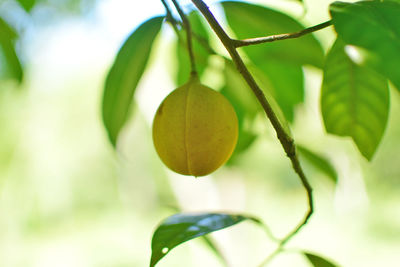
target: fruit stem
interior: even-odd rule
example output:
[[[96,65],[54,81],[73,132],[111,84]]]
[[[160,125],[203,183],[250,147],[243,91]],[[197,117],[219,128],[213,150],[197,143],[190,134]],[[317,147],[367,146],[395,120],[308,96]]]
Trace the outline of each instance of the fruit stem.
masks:
[[[191,25],[185,14],[180,6],[177,1],[178,0],[172,0],[173,3],[178,13],[182,20],[183,25],[185,29],[187,38],[187,44],[188,52],[190,60],[191,71],[190,75],[193,76],[198,76],[196,68],[194,53],[193,51],[192,38],[192,34]]]

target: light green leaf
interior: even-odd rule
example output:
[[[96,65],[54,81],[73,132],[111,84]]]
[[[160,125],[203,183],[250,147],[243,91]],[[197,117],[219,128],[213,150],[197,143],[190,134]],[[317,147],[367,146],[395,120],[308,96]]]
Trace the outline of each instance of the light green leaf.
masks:
[[[195,58],[197,71],[200,76],[201,76],[206,68],[208,63],[209,53],[205,46],[207,46],[209,41],[209,36],[208,32],[204,26],[198,13],[199,12],[192,11],[188,16],[191,26],[193,35],[192,40],[193,50]],[[188,55],[188,51],[186,43],[182,43],[178,41],[176,44],[177,60],[177,78],[176,76],[177,85],[181,85],[187,82],[189,78],[191,69],[190,64],[190,60]],[[186,40],[186,33],[183,31],[181,31],[182,40]]]
[[[227,164],[235,163],[238,155],[245,151],[256,139],[257,135],[253,132],[251,128],[257,112],[261,111],[261,107],[256,98],[248,86],[235,67],[232,61],[226,60],[224,69],[225,85],[220,92],[222,94],[227,98],[234,107],[238,118],[239,128],[239,139],[234,151]]]
[[[335,169],[329,161],[324,157],[314,152],[303,146],[297,145],[296,147],[301,157],[303,157],[309,162],[317,169],[323,173],[328,177],[329,177],[336,185],[338,176],[337,173]]]
[[[255,222],[258,224],[262,224],[259,220],[248,216],[219,213],[182,214],[176,214],[169,217],[158,226],[153,235],[152,242],[152,253],[150,267],[154,266],[175,247],[185,242],[200,236],[232,226],[245,220],[250,220]]]
[[[328,260],[314,254],[304,252],[304,254],[306,257],[314,267],[339,267],[339,266],[335,264]]]
[[[17,37],[17,33],[0,17],[0,66],[1,76],[17,80],[19,82],[21,82],[23,78],[23,71],[21,63],[19,59],[15,50],[15,40]]]
[[[361,66],[356,65],[345,52],[343,41],[337,40],[331,49],[327,56],[323,80],[321,98],[321,109],[324,122],[327,132],[341,136],[350,136],[354,141],[362,155],[370,161],[380,142],[386,126],[388,118],[389,104],[389,91],[386,79],[371,69]]]
[[[259,75],[265,75],[264,80],[268,80],[269,84],[263,87],[263,90],[268,90],[273,97],[275,98],[281,109],[285,117],[289,122],[293,122],[294,116],[294,110],[297,104],[304,102],[304,77],[302,68],[300,65],[296,65],[274,60],[261,62],[255,67],[260,70]]]
[[[262,110],[256,98],[242,76],[240,74],[231,60],[225,60],[225,65],[223,73],[224,74],[226,87],[223,90],[224,95],[228,98],[239,107],[242,112],[243,110],[243,115],[254,116],[258,112]],[[242,115],[240,111],[238,115],[239,117]]]
[[[363,1],[354,3],[335,2],[329,6],[334,25],[337,32],[341,39],[346,43],[362,48],[363,56],[363,64],[371,67],[392,81],[395,86],[400,90],[400,3],[391,1],[380,2],[378,1]]]
[[[147,65],[153,42],[159,31],[164,17],[160,16],[151,18],[139,26],[129,37],[121,47],[109,72],[105,82],[102,106],[102,114],[103,122],[108,133],[111,143],[115,146],[119,132],[124,125],[127,119],[133,98],[134,93],[137,86]]]
[[[262,6],[240,2],[227,1],[221,3],[225,12],[228,24],[238,38],[243,39],[300,31],[305,28],[297,20],[283,13]],[[311,33],[300,38],[293,39],[276,42],[243,47],[243,49],[256,66],[259,62],[265,62],[274,59],[277,61],[300,65],[309,64],[321,68],[323,64],[324,53],[320,44]]]
[[[256,67],[252,65],[248,65],[248,67],[257,81],[261,88],[265,96],[276,116],[281,125],[282,125],[283,129],[288,136],[292,137],[291,131],[289,125],[289,124],[280,106],[277,102],[275,98],[272,94],[272,84],[270,79]]]

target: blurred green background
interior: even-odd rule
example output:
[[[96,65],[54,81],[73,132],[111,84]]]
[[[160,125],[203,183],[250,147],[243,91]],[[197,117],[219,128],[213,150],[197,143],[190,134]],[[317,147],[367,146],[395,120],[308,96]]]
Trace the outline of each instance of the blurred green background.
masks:
[[[151,120],[159,103],[175,86],[170,76],[174,73],[171,40],[173,33],[169,25],[163,25],[163,33],[151,58],[151,64],[138,88],[133,116],[122,132],[116,153],[109,143],[101,121],[100,106],[104,79],[118,49],[129,33],[147,17],[165,13],[160,1],[86,0],[41,0],[27,13],[16,1],[1,0],[0,15],[20,33],[16,48],[24,67],[24,78],[21,85],[5,77],[0,83],[0,267],[65,267],[104,267],[147,266],[150,258],[150,244],[153,231],[160,221],[175,212],[174,207],[179,206],[184,211],[228,211],[255,215],[268,224],[277,236],[283,236],[297,224],[306,210],[305,193],[282,150],[271,127],[263,116],[257,117],[255,126],[261,137],[230,166],[222,168],[210,176],[197,179],[181,176],[168,171],[157,157],[151,141]],[[288,245],[290,250],[279,255],[269,266],[311,266],[295,250],[302,249],[321,254],[346,267],[398,266],[400,259],[400,170],[398,153],[400,149],[400,95],[392,89],[390,120],[384,138],[372,162],[363,159],[350,139],[326,135],[319,110],[320,70],[306,68],[306,101],[298,106],[292,130],[297,143],[307,146],[331,159],[339,175],[337,186],[305,161],[305,168],[314,189],[316,209],[311,221]],[[261,229],[250,223],[243,223],[212,235],[231,267],[256,266],[275,248]],[[222,266],[220,261],[197,239],[178,247],[160,262],[158,266]],[[304,21],[309,26],[329,19],[328,6],[331,1],[307,0]],[[257,1],[281,9],[298,18],[303,17],[303,8],[295,1]],[[203,83],[217,88],[222,84],[214,69],[220,66],[218,58],[212,58],[212,67],[207,70]],[[317,33],[326,49],[331,44],[333,33],[332,29]]]

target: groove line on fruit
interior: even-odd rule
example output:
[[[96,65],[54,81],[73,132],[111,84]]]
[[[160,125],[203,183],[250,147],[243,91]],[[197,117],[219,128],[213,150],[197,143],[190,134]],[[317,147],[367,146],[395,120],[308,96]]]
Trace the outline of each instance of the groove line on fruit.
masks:
[[[192,175],[192,169],[191,171],[189,152],[189,147],[188,140],[187,140],[189,135],[188,131],[190,118],[189,115],[189,99],[191,88],[192,90],[193,83],[190,83],[188,88],[187,90],[185,102],[185,113],[184,132],[184,145],[186,157],[187,170],[190,175]]]

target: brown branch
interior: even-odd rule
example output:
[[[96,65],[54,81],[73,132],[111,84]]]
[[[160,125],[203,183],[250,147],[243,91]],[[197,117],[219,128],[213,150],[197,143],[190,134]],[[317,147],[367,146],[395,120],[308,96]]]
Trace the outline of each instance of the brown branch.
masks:
[[[187,44],[190,61],[191,67],[191,75],[193,75],[197,76],[197,72],[195,63],[195,59],[193,50],[192,41],[192,32],[190,23],[185,14],[178,3],[177,0],[172,0],[173,3],[178,13],[182,20],[183,25],[186,31],[187,40]]]
[[[296,153],[296,148],[293,140],[286,132],[284,128],[279,121],[276,115],[261,89],[251,74],[237,51],[234,40],[229,37],[208,8],[206,4],[201,0],[191,0],[206,19],[211,27],[223,44],[230,55],[238,70],[245,80],[253,92],[265,112],[276,132],[278,138],[286,154],[291,161],[293,169],[298,175],[307,193],[308,203],[309,207],[302,221],[285,237],[281,240],[277,250],[273,253],[272,257],[277,254],[290,239],[294,235],[307,223],[313,212],[313,200],[312,189],[302,169]]]
[[[274,35],[263,37],[254,38],[238,40],[232,40],[233,43],[236,48],[239,47],[254,45],[264,43],[277,41],[281,40],[297,38],[302,36],[322,29],[332,25],[332,21],[331,20],[305,29],[297,32]]]

